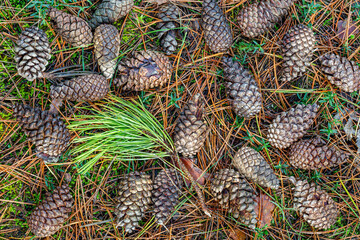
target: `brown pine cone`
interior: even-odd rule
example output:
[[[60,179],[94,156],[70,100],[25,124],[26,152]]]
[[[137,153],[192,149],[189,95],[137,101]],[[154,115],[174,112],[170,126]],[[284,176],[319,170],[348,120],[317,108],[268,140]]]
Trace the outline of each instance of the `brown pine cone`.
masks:
[[[58,186],[51,195],[49,194],[36,209],[32,212],[27,221],[30,229],[36,236],[41,238],[50,236],[60,230],[67,219],[68,218],[74,203],[74,200],[70,192],[70,187],[66,184],[67,185]]]
[[[284,63],[283,66],[283,72],[280,81],[290,81],[296,78],[303,76],[306,71],[307,67],[309,67],[312,60],[313,52],[315,51],[315,47],[316,39],[312,30],[308,27],[302,24],[300,24],[291,28],[285,35],[283,39],[282,47]]]
[[[104,77],[100,75],[94,74],[89,74],[87,75],[81,76],[74,79],[65,81],[59,84],[51,86],[50,95],[52,99],[58,99],[74,101],[96,101],[101,99],[105,97],[109,90],[109,84],[108,80]]]
[[[15,48],[15,59],[17,68],[19,75],[25,78],[29,81],[32,81],[38,78],[43,77],[43,73],[48,65],[48,61],[51,57],[50,53],[51,51],[49,44],[48,38],[44,31],[40,29],[35,26],[33,26],[23,30],[16,43],[17,45]]]
[[[303,169],[312,169],[312,170],[324,168],[328,168],[336,166],[346,161],[348,157],[348,155],[332,146],[328,146],[321,138],[317,137],[317,138],[299,141],[292,145],[290,149],[290,163],[293,167]]]
[[[163,22],[159,22],[156,26],[156,28],[160,30],[159,33],[159,37],[161,45],[167,55],[170,55],[175,52],[178,45],[176,38],[176,34],[177,30],[176,28],[179,28],[180,25],[178,23],[180,19],[180,11],[177,6],[171,3],[166,4],[160,6],[159,12],[157,16]]]
[[[338,55],[332,53],[328,53],[321,56],[320,59],[322,71],[325,73],[330,82],[338,87],[344,91],[348,92],[352,92],[360,90],[360,67],[353,61],[349,61],[347,58],[338,56]]]
[[[216,172],[211,182],[210,190],[215,199],[220,205],[224,209],[228,210],[228,212],[232,214],[234,218],[238,219],[249,227],[255,229],[257,221],[257,215],[255,211],[257,204],[255,200],[256,196],[254,191],[252,188],[240,174],[236,170],[230,169],[221,169],[217,172]]]
[[[149,206],[151,202],[151,197],[153,188],[151,179],[149,175],[135,171],[130,173],[126,175],[120,180],[119,187],[118,205],[116,206],[115,213],[118,221],[117,226],[124,227],[125,232],[130,233],[136,229],[139,225],[139,221],[141,220]]]
[[[295,184],[294,197],[294,208],[298,210],[303,217],[312,227],[320,229],[328,229],[336,222],[339,211],[335,203],[331,197],[324,191],[318,186],[313,183],[310,184],[306,181],[297,181],[292,177],[289,179]]]
[[[57,162],[59,157],[66,149],[69,143],[70,138],[70,134],[63,121],[60,120],[59,116],[55,114],[48,111],[43,111],[39,108],[32,108],[26,105],[19,104],[15,104],[13,108],[14,113],[13,113],[25,133],[34,144],[36,148],[37,156],[41,158],[48,163],[52,163]]]
[[[266,1],[256,2],[242,9],[237,17],[241,32],[242,35],[249,38],[254,38],[264,34],[274,27],[274,25],[280,21],[286,14],[287,16],[288,11],[293,4],[295,0],[278,0],[280,1],[272,0],[268,0]]]
[[[206,138],[209,131],[205,120],[204,119],[204,103],[202,99],[200,94],[196,94],[185,106],[178,119],[174,132],[174,141],[175,147],[177,152],[182,154],[185,157],[193,158],[199,152],[201,148],[204,144]]]
[[[90,21],[89,20],[89,25],[93,28],[95,28],[102,24],[111,24],[128,14],[131,10],[134,5],[134,4],[133,0],[103,0],[101,4],[97,7]]]
[[[214,52],[226,52],[232,46],[233,40],[231,29],[227,20],[223,12],[219,6],[216,0],[204,0],[203,2],[202,15],[202,19],[201,24],[204,32],[205,40],[210,49]]]
[[[175,169],[171,168],[171,169],[162,170],[157,176],[154,181],[153,200],[154,206],[155,218],[160,225],[165,225],[165,224],[175,210],[175,208],[179,202],[180,190],[183,186],[183,182],[177,174]]]
[[[94,38],[94,48],[95,56],[97,60],[101,70],[104,76],[109,79],[112,78],[115,72],[115,69],[119,54],[120,48],[120,36],[118,31],[115,26],[109,25],[101,25],[95,29]]]
[[[140,51],[136,52],[131,56],[122,60],[118,66],[118,74],[120,74],[120,78],[114,79],[114,82],[118,87],[123,86],[123,90],[141,91],[151,89],[149,88],[161,87],[165,84],[170,80],[171,76],[172,67],[168,57],[161,53],[147,50],[149,51]]]
[[[274,189],[278,189],[280,186],[279,180],[276,176],[272,168],[271,167],[262,156],[261,154],[257,152],[253,149],[249,147],[244,146],[237,152],[233,159],[233,164],[241,174],[242,174],[247,178],[260,185],[264,187],[268,187]]]
[[[73,47],[84,47],[92,43],[93,35],[90,27],[88,23],[84,20],[76,16],[74,16],[51,7],[50,6],[48,13],[52,22],[56,25],[56,29],[66,42],[70,43]]]
[[[229,99],[236,114],[242,117],[249,118],[254,116],[260,112],[262,106],[261,101],[261,94],[259,90],[258,84],[248,70],[246,69],[237,62],[233,60],[229,57],[223,57],[222,61],[224,66],[224,76],[226,81],[227,93]]]
[[[317,104],[297,105],[296,108],[291,108],[288,112],[283,112],[274,119],[272,123],[269,127],[268,134],[268,140],[272,146],[276,147],[280,149],[284,149],[288,147],[299,139],[304,136],[306,132],[310,127],[313,123],[319,108]]]

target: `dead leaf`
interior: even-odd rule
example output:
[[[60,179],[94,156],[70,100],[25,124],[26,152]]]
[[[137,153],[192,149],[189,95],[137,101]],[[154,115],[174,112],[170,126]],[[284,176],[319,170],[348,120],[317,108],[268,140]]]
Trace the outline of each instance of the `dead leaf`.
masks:
[[[204,185],[206,178],[210,177],[208,173],[203,173],[203,171],[196,166],[193,162],[192,160],[183,158],[180,158],[180,159],[188,170],[191,175],[200,185]],[[187,179],[185,179],[187,184],[188,184],[191,182]]]
[[[147,2],[160,5],[161,4],[169,2],[169,0],[146,0],[146,2]]]
[[[357,26],[354,22],[350,21],[349,24],[347,20],[344,21],[342,20],[338,22],[337,27],[337,32],[338,36],[340,39],[344,39],[352,35],[356,35],[357,34],[359,30]]]
[[[230,229],[226,230],[228,231],[228,236],[233,240],[245,240],[249,239],[247,235],[246,236],[245,232],[238,229]]]
[[[259,228],[262,228],[267,225],[269,227],[272,219],[272,211],[274,210],[275,206],[271,201],[271,200],[266,194],[260,193],[260,195],[256,197],[257,205],[256,209],[255,207],[255,212],[257,213],[259,222]]]

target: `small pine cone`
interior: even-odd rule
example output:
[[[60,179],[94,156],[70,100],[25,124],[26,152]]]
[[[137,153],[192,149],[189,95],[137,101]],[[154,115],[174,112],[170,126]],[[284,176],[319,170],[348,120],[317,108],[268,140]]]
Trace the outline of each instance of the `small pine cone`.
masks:
[[[331,227],[336,221],[339,213],[336,205],[332,198],[324,191],[318,186],[313,183],[310,184],[306,181],[296,181],[293,177],[289,179],[295,184],[294,201],[294,208],[297,209],[304,218],[312,227],[320,229],[327,229]]]
[[[94,74],[90,74],[81,76],[71,80],[68,80],[57,85],[52,85],[51,88],[50,95],[52,99],[58,99],[74,101],[96,101],[101,99],[105,97],[109,90],[109,84],[108,80],[104,77],[100,75]]]
[[[178,45],[176,38],[176,32],[179,25],[178,23],[180,19],[180,11],[176,5],[170,3],[169,4],[165,4],[160,7],[159,12],[157,16],[162,21],[157,24],[156,28],[160,30],[159,35],[160,42],[162,47],[167,55],[170,55],[175,52]]]
[[[296,108],[291,108],[288,112],[283,112],[274,119],[272,123],[269,127],[268,134],[268,140],[272,146],[276,147],[280,149],[284,149],[288,147],[299,139],[305,135],[306,131],[313,123],[317,112],[319,108],[317,104],[297,105]]]
[[[39,108],[32,108],[26,105],[18,104],[13,106],[14,115],[25,133],[34,144],[36,148],[37,156],[41,158],[48,163],[52,163],[57,162],[59,157],[65,150],[69,143],[70,138],[70,134],[63,121],[60,120],[59,116],[55,114],[48,111],[43,111]]]
[[[353,61],[349,61],[347,58],[338,56],[338,55],[332,53],[328,53],[320,57],[320,59],[322,70],[326,75],[330,82],[338,87],[344,91],[348,92],[352,92],[360,90],[360,67]]]
[[[182,188],[183,182],[177,176],[175,169],[171,168],[171,169],[162,170],[155,179],[154,183],[153,198],[155,217],[160,225],[164,225],[172,214],[176,207],[179,202],[180,190]]]
[[[216,172],[211,182],[210,190],[213,196],[223,209],[229,210],[229,213],[232,213],[234,218],[239,219],[243,223],[254,229],[256,225],[257,221],[257,215],[255,211],[257,204],[255,200],[256,196],[252,188],[240,174],[240,173],[235,170],[231,169],[222,169]]]
[[[264,187],[268,187],[274,189],[278,189],[280,186],[279,180],[276,176],[272,168],[271,167],[262,156],[261,154],[257,152],[253,149],[249,147],[244,146],[237,152],[233,159],[233,164],[241,174],[242,174],[247,178],[260,185]]]
[[[193,158],[200,150],[202,146],[203,146],[209,131],[205,120],[204,119],[204,103],[201,98],[200,94],[196,94],[185,106],[183,110],[180,115],[174,131],[174,141],[175,147],[177,152],[182,154],[185,157]]]
[[[228,22],[223,12],[219,6],[216,0],[204,0],[203,2],[202,15],[202,19],[201,24],[204,31],[205,40],[209,47],[213,52],[226,52],[232,46],[233,40],[232,33]]]
[[[32,212],[27,221],[30,229],[36,236],[41,238],[50,236],[52,235],[62,228],[63,225],[69,216],[69,214],[74,203],[74,200],[70,192],[70,187],[66,184],[67,185],[58,186],[51,195],[49,194],[36,209]]]
[[[93,35],[90,27],[88,23],[84,20],[80,18],[61,11],[55,8],[49,8],[48,14],[56,26],[56,29],[66,42],[70,43],[73,47],[83,47],[92,43]]]
[[[22,32],[17,41],[15,49],[15,59],[17,68],[19,75],[25,78],[29,81],[42,77],[48,63],[48,61],[51,57],[50,53],[51,51],[49,44],[48,38],[44,31],[34,26],[31,27],[26,29]]]
[[[282,49],[283,53],[284,62],[283,67],[283,72],[280,81],[290,81],[296,78],[303,76],[306,71],[306,68],[309,67],[312,60],[313,53],[315,50],[315,45],[316,39],[312,30],[308,27],[302,24],[300,24],[291,28],[285,35],[283,39]]]
[[[120,48],[120,36],[118,31],[115,26],[109,25],[101,25],[95,29],[94,40],[94,48],[95,56],[97,60],[101,70],[104,76],[109,79],[113,77],[119,54]]]
[[[226,81],[227,93],[229,99],[236,114],[242,117],[250,118],[254,116],[260,112],[262,106],[261,101],[261,94],[257,83],[249,71],[242,66],[237,62],[233,60],[229,57],[223,57],[224,72],[224,76]]]
[[[288,11],[294,2],[294,0],[278,0],[280,1],[272,0],[266,0],[268,1],[256,2],[246,7],[241,10],[237,18],[239,23],[242,35],[249,38],[254,38],[264,34],[274,27],[274,25],[282,19],[288,12]]]
[[[151,202],[151,197],[153,188],[151,179],[149,175],[143,173],[137,172],[131,172],[123,177],[120,181],[119,188],[118,205],[116,206],[115,213],[117,217],[118,222],[117,226],[124,227],[125,232],[130,233],[134,230],[139,226],[139,222],[143,217]]]
[[[134,53],[131,57],[124,59],[119,63],[118,68],[118,74],[120,74],[120,78],[115,79],[114,82],[118,87],[123,86],[123,90],[128,90],[141,91],[151,89],[149,88],[161,87],[169,81],[171,77],[171,73],[172,67],[168,57],[161,53],[152,51],[139,51]]]
[[[348,157],[348,155],[332,146],[328,146],[321,138],[317,137],[318,138],[303,140],[299,141],[292,145],[290,149],[290,163],[293,167],[303,169],[309,169],[313,170],[317,169],[334,167],[346,161]]]
[[[134,4],[133,0],[103,0],[102,2],[97,8],[93,15],[91,21],[90,19],[89,23],[92,28],[95,28],[102,24],[113,24],[114,22],[128,14],[134,5]]]

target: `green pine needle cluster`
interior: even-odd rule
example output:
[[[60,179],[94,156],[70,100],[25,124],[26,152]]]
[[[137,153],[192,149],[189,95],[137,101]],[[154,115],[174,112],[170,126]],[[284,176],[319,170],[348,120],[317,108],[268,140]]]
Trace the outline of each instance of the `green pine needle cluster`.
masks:
[[[76,116],[76,120],[70,123],[69,128],[80,133],[80,138],[76,138],[72,143],[81,143],[74,147],[71,153],[75,157],[75,161],[82,164],[79,172],[83,174],[89,171],[96,163],[99,159],[122,161],[144,160],[168,157],[174,152],[174,145],[172,140],[159,121],[149,112],[145,108],[143,104],[136,101],[127,101],[115,96],[110,96],[105,102],[98,104],[99,110],[95,110],[91,107],[85,107],[86,110],[94,111],[94,115],[84,115]]]

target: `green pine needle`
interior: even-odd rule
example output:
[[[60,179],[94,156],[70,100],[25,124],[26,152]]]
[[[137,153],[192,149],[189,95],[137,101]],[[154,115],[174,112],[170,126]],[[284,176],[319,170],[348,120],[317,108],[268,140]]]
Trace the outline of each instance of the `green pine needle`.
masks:
[[[86,107],[83,109],[95,112],[95,115],[84,115],[76,116],[76,120],[69,125],[70,129],[76,131],[81,137],[74,140],[73,143],[82,143],[74,148],[71,152],[75,157],[76,162],[80,163],[87,162],[78,170],[82,174],[88,172],[96,163],[100,159],[105,159],[109,160],[114,158],[118,161],[146,160],[170,156],[174,151],[174,146],[173,141],[156,118],[149,112],[145,108],[141,103],[134,101],[129,102],[115,96],[110,96],[108,100],[104,103],[98,104],[101,110],[96,110],[90,107]]]

